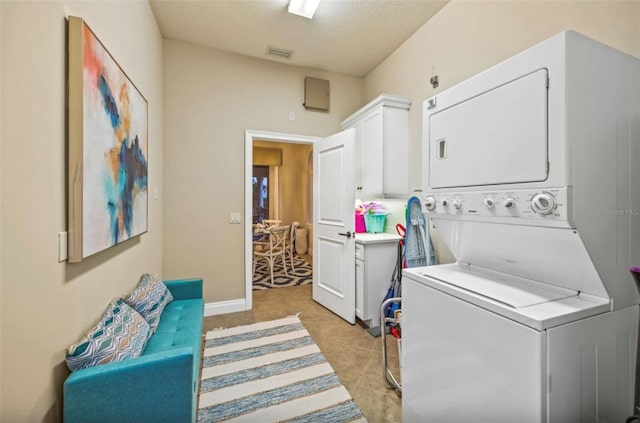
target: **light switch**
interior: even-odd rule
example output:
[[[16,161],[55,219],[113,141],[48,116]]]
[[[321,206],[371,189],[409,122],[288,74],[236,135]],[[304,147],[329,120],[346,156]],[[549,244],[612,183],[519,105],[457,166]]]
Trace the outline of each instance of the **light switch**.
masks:
[[[241,223],[241,213],[239,212],[231,212],[230,214],[229,223],[233,224],[237,224]]]

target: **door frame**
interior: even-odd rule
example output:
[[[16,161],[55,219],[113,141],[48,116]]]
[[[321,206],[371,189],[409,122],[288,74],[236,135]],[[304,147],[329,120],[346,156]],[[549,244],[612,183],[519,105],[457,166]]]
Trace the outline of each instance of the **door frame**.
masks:
[[[297,144],[313,144],[322,137],[291,134],[247,129],[245,132],[245,194],[244,208],[245,214],[244,220],[245,258],[245,309],[248,310],[252,309],[252,282],[253,278],[252,265],[252,203],[253,199],[252,195],[253,157],[253,142],[257,140]]]

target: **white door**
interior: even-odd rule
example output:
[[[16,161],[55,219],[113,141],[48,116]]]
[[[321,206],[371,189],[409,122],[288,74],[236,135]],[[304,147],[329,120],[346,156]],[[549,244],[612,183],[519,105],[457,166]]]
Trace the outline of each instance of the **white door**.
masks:
[[[348,129],[324,139],[314,144],[313,154],[314,166],[313,180],[314,210],[313,251],[313,299],[350,323],[355,324],[355,248],[354,231],[355,221],[354,212],[355,208],[354,173],[355,129]]]

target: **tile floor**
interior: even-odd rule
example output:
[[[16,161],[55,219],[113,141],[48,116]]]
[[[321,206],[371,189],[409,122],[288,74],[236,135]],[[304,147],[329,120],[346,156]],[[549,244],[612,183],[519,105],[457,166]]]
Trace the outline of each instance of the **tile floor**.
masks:
[[[299,317],[367,419],[369,423],[388,422],[401,422],[401,397],[396,391],[388,387],[383,379],[382,362],[381,337],[373,338],[361,325],[351,325],[316,303],[311,298],[311,285],[297,287],[281,288],[253,292],[253,309],[249,311],[206,317],[204,323],[204,332],[217,328],[226,328],[276,319],[300,313]],[[388,357],[394,375],[399,378],[397,341],[392,337],[387,335]]]

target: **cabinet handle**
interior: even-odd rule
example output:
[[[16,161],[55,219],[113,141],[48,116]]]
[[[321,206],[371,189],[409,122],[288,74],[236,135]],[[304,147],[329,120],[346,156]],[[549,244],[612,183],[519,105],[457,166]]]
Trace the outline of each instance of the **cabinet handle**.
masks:
[[[349,230],[348,232],[344,233],[338,233],[338,235],[345,236],[348,238],[351,238],[352,234]]]

